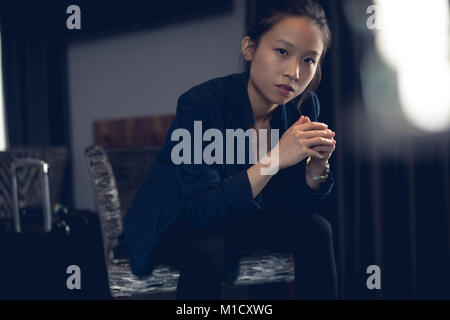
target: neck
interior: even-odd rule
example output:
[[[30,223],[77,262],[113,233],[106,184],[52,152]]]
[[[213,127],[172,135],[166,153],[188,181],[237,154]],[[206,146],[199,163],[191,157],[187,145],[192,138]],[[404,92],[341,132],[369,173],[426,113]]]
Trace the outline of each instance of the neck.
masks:
[[[253,84],[252,80],[249,78],[247,89],[249,98],[253,112],[255,120],[255,122],[259,123],[263,123],[270,120],[273,112],[278,106],[277,104],[274,104],[267,100],[263,95]]]

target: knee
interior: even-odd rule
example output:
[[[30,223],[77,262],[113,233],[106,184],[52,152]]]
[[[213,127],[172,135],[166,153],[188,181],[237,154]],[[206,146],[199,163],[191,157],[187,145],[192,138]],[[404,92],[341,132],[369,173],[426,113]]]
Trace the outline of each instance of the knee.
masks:
[[[307,229],[307,234],[311,237],[328,243],[332,240],[333,234],[332,227],[329,221],[317,213],[313,213],[308,219],[308,221],[305,225]]]
[[[203,261],[210,261],[219,262],[223,261],[225,252],[225,240],[223,235],[219,232],[213,231],[198,230],[187,242],[186,248],[185,252],[190,256]]]

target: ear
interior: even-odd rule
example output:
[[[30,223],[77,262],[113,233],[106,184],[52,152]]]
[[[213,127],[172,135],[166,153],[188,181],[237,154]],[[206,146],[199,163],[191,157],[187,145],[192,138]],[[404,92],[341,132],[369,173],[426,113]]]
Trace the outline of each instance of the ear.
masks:
[[[246,61],[251,61],[253,60],[254,52],[254,43],[250,38],[249,36],[245,36],[242,40],[241,47],[241,52],[244,57]]]

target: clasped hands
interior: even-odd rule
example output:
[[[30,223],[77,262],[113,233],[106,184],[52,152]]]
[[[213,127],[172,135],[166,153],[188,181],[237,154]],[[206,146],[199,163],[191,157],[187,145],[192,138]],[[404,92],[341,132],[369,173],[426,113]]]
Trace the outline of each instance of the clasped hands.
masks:
[[[301,116],[282,136],[278,145],[279,159],[280,169],[286,168],[295,165],[307,157],[311,157],[309,164],[311,171],[316,174],[321,174],[324,170],[328,161],[335,149],[336,141],[334,138],[336,133],[329,129],[327,125],[323,123],[310,121],[309,117],[305,116]]]

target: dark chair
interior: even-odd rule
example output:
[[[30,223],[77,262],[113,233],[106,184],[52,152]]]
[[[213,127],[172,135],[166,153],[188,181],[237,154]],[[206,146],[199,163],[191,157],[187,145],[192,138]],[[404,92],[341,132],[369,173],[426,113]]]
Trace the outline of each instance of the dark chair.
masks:
[[[5,218],[11,218],[13,213],[12,176],[11,165],[14,160],[22,158],[35,158],[45,160],[49,165],[49,173],[50,199],[52,204],[65,202],[68,190],[63,189],[67,186],[69,169],[68,164],[68,149],[65,147],[14,147],[0,152],[0,219]],[[20,208],[24,207],[41,206],[43,197],[42,196],[43,191],[39,177],[39,170],[35,167],[17,169],[18,197]]]
[[[179,271],[170,266],[161,265],[155,267],[152,275],[145,277],[136,277],[131,273],[128,260],[115,258],[113,252],[118,243],[118,237],[123,229],[122,219],[134,198],[135,193],[148,174],[161,148],[143,147],[111,148],[107,149],[97,145],[92,145],[85,149],[85,154],[96,196],[97,208],[102,227],[105,252],[107,260],[110,288],[112,296],[116,298],[157,298],[169,299],[174,298],[179,276]],[[235,298],[239,295],[244,298],[255,298],[255,294],[250,294],[251,288],[259,288],[263,286],[279,284],[283,287],[287,284],[291,291],[291,296],[286,292],[284,299],[292,298],[294,274],[294,262],[291,255],[265,251],[248,253],[240,262],[238,279],[232,284],[223,283],[223,297]]]

